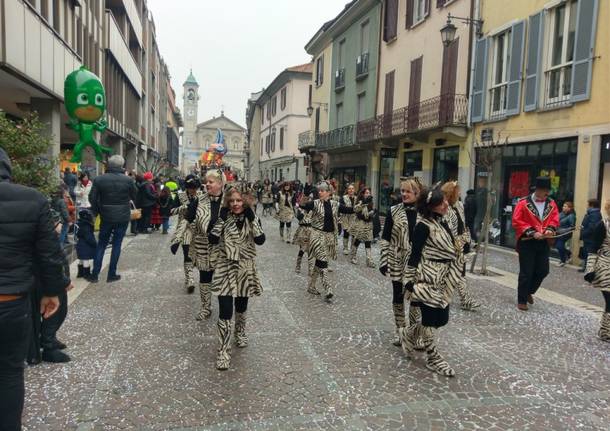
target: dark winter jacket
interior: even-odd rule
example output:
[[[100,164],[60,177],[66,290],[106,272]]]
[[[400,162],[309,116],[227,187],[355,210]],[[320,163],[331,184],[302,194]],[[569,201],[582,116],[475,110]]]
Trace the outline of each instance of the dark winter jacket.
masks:
[[[593,248],[595,240],[594,235],[594,230],[598,223],[602,221],[601,212],[599,208],[589,208],[586,214],[583,219],[581,226],[581,238],[586,249],[588,250]]]
[[[141,208],[145,208],[152,207],[157,203],[157,198],[153,184],[149,182],[143,182],[140,187],[138,191],[138,202]]]
[[[65,172],[63,181],[68,187],[70,196],[73,197],[75,196],[75,188],[78,182],[77,176],[73,173],[69,172],[71,173],[66,173]]]
[[[70,219],[69,212],[65,200],[62,196],[55,196],[51,201],[51,207],[60,217],[60,221],[63,225],[69,223]]]
[[[109,223],[128,223],[130,220],[130,201],[134,200],[136,196],[136,189],[134,181],[129,177],[120,169],[109,169],[106,174],[96,177],[93,181],[93,185],[89,196],[91,205],[91,210],[95,215],[99,214],[102,222]]]
[[[39,289],[42,296],[57,296],[69,285],[70,281],[63,271],[64,255],[60,247],[57,234],[51,221],[50,208],[47,198],[37,191],[31,188],[11,183],[11,166],[7,155],[0,147],[0,294],[19,295],[31,293],[35,290],[37,275],[40,282]]]
[[[162,196],[159,197],[158,200],[160,216],[163,218],[169,218],[171,215],[171,210],[175,207],[174,200],[171,195],[169,195],[164,197]]]
[[[573,210],[567,214],[562,211],[559,215],[560,219],[560,223],[558,231],[558,234],[561,234],[573,229],[576,223],[576,216]],[[572,237],[571,234],[563,237],[566,241]]]
[[[76,238],[77,236],[76,250],[77,258],[83,260],[95,259],[97,244],[94,234],[94,220],[92,215],[88,210],[84,210],[79,213],[79,220],[77,225],[77,229]]]
[[[477,205],[477,198],[475,194],[475,191],[471,189],[467,191],[467,195],[464,202],[464,208],[465,224],[470,227],[474,225],[475,220],[477,213],[478,208]]]

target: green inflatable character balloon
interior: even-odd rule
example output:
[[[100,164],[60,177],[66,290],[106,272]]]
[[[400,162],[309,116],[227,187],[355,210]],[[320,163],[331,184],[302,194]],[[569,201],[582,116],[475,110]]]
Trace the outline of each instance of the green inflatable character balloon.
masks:
[[[106,106],[106,100],[104,87],[99,77],[83,66],[81,68],[72,72],[66,77],[64,85],[64,96],[65,106],[70,118],[68,126],[79,134],[79,140],[75,146],[71,162],[76,163],[81,162],[83,149],[87,146],[93,147],[97,161],[102,161],[104,152],[109,153],[113,152],[110,148],[102,146],[96,142],[94,135],[95,131],[102,132],[106,130],[107,124],[103,117]]]

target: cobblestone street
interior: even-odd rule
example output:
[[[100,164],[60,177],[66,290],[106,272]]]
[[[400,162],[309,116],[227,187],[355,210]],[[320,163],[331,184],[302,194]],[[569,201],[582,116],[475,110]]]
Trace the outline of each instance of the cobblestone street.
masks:
[[[74,301],[58,338],[67,343],[72,362],[64,365],[43,364],[26,370],[25,428],[29,430],[113,430],[117,429],[184,430],[307,430],[311,429],[364,430],[400,429],[435,430],[606,430],[610,428],[610,346],[596,338],[602,301],[601,293],[587,288],[575,268],[553,268],[534,304],[527,313],[516,311],[516,258],[505,252],[494,251],[489,262],[503,275],[493,278],[471,277],[469,287],[483,304],[477,313],[465,312],[452,305],[450,322],[440,333],[439,350],[458,373],[454,379],[443,378],[425,369],[423,352],[406,361],[401,349],[390,344],[394,332],[390,284],[377,270],[351,264],[341,253],[330,277],[338,285],[332,305],[306,293],[306,276],[293,273],[297,247],[281,243],[275,221],[265,220],[267,243],[259,249],[258,266],[265,291],[261,297],[250,300],[248,327],[250,345],[245,349],[234,349],[230,371],[220,372],[215,369],[217,303],[214,299],[212,318],[200,323],[194,319],[199,306],[199,294],[188,295],[183,289],[182,256],[169,253],[170,235],[155,234],[135,237],[125,246],[119,267],[122,281],[87,286]],[[362,247],[358,259],[365,263]]]

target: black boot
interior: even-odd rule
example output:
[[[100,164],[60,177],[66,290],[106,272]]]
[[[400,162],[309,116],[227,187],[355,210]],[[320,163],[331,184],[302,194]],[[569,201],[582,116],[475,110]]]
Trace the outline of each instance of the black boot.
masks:
[[[78,267],[77,274],[77,278],[82,278],[84,275],[84,269],[83,265],[79,264]]]
[[[42,355],[42,360],[46,362],[55,363],[65,363],[71,360],[70,356],[58,349],[44,349]]]
[[[91,268],[89,267],[84,267],[83,270],[82,276],[85,280],[90,281],[91,281],[92,276],[91,273]]]

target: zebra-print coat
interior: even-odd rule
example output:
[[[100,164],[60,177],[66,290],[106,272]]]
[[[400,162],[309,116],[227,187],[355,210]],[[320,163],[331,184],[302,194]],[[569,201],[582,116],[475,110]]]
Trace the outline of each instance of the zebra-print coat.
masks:
[[[184,218],[188,206],[189,200],[188,195],[186,191],[180,191],[177,195],[180,205],[171,209],[171,215],[178,215],[177,227],[171,240],[171,244],[175,244],[190,245],[193,235],[192,225]],[[196,198],[200,200],[205,194],[201,191],[197,191]]]
[[[269,205],[273,204],[273,196],[272,189],[270,185],[266,185],[263,189],[261,199],[261,203],[264,205]]]
[[[351,229],[354,223],[355,219],[355,214],[340,214],[339,219],[343,230],[351,233]],[[350,197],[349,195],[343,195],[340,201],[341,205],[348,208],[353,208],[356,203],[356,197],[354,196]]]
[[[464,247],[471,242],[471,238],[469,230],[465,223],[464,208],[462,202],[458,201],[455,204],[450,206],[445,217],[454,237],[459,254],[458,258],[461,262],[465,262],[464,255]]]
[[[405,271],[407,263],[411,250],[411,237],[417,222],[417,210],[412,206],[401,203],[391,207],[386,217],[380,245],[380,268],[387,267],[390,280],[405,283]]]
[[[260,220],[256,215],[252,222],[242,215],[228,214],[226,221],[219,218],[210,233],[210,238],[213,242],[215,236],[218,243],[218,254],[211,289],[215,295],[224,296],[243,297],[260,296],[263,290],[261,282],[256,269],[255,259],[256,255],[256,245],[262,245],[265,239]]]
[[[196,213],[196,217],[194,221],[191,225],[193,232],[193,236],[189,250],[189,255],[197,269],[201,271],[213,271],[215,268],[215,264],[218,253],[218,247],[209,243],[208,236],[208,231],[211,222],[217,218],[219,214],[211,214],[212,212],[210,196],[204,193],[199,199]],[[222,202],[223,195],[213,198],[214,199]],[[218,213],[219,213],[221,205],[218,205]]]
[[[405,279],[407,283],[413,283],[412,301],[420,302],[434,308],[445,308],[450,304],[455,287],[460,283],[462,269],[457,260],[458,252],[450,229],[443,217],[437,216],[431,218],[420,218],[413,233],[412,248],[405,273]]]
[[[317,260],[325,262],[337,259],[337,241],[339,206],[338,202],[331,199],[329,199],[333,229],[332,231],[324,231],[325,212],[324,203],[319,198],[302,206],[303,209],[311,211],[311,224],[310,243],[309,256]]]
[[[588,275],[594,273],[592,281],[592,286],[604,291],[610,291],[610,219],[605,219],[594,228],[593,235],[594,243],[590,253],[588,254],[585,273]]]
[[[356,240],[363,242],[369,242],[373,240],[373,227],[372,218],[374,214],[373,210],[369,210],[368,205],[359,200],[355,206],[354,205],[355,218],[351,228],[350,233],[354,238]]]
[[[293,243],[300,246],[304,251],[308,250],[310,241],[311,231],[311,211],[305,211],[299,208],[297,211],[297,217],[299,220],[299,226],[296,231],[293,239]]]
[[[291,222],[294,217],[293,201],[294,195],[291,193],[286,194],[281,190],[278,195],[277,203],[278,207],[278,219],[280,222],[287,223]]]

